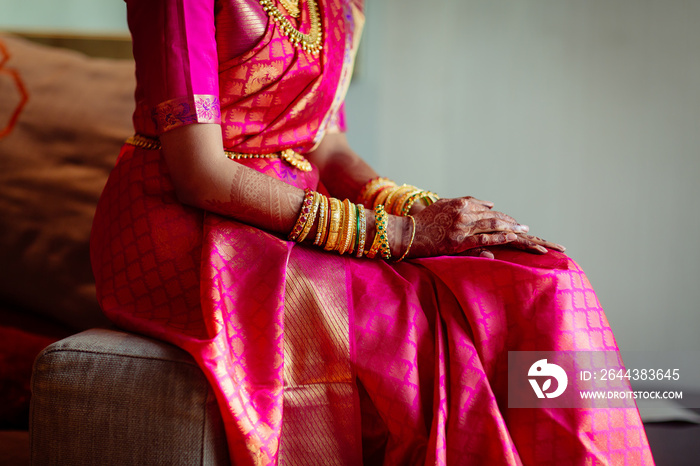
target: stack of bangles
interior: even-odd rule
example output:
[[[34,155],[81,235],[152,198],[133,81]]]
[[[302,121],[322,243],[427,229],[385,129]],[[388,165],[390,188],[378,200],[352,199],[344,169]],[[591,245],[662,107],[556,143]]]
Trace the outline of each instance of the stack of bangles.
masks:
[[[307,188],[304,197],[298,218],[288,237],[291,241],[302,242],[307,238],[318,217],[316,234],[313,244],[327,251],[335,251],[341,254],[354,254],[358,259],[364,255],[374,259],[378,254],[385,260],[391,259],[388,231],[388,213],[409,217],[412,223],[412,233],[408,246],[403,254],[396,262],[402,261],[409,253],[415,236],[416,226],[414,218],[408,214],[412,206],[419,200],[429,205],[439,199],[436,194],[406,185],[397,186],[393,181],[383,178],[371,179],[362,189],[356,205],[347,199],[343,201],[325,196]],[[376,232],[371,244],[367,244],[367,229],[365,213],[365,206],[374,210]]]
[[[367,182],[362,188],[358,197],[358,202],[369,208],[375,207],[379,205],[383,205],[386,211],[391,214],[399,216],[408,216],[411,209],[416,202],[422,202],[427,206],[439,200],[439,196],[433,192],[423,190],[411,185],[398,185],[393,181],[387,178],[381,177],[376,177]]]

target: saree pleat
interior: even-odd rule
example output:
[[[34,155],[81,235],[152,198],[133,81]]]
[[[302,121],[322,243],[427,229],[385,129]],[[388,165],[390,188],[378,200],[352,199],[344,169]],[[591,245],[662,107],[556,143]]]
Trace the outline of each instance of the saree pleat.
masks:
[[[285,311],[284,338],[284,418],[280,456],[285,458],[285,464],[307,465],[310,458],[324,452],[325,464],[359,464],[361,447],[356,423],[359,401],[350,360],[349,318],[350,312],[345,286],[346,276],[344,261],[339,258],[329,261],[323,260],[324,253],[304,247],[297,247],[292,250],[287,270],[284,307]]]

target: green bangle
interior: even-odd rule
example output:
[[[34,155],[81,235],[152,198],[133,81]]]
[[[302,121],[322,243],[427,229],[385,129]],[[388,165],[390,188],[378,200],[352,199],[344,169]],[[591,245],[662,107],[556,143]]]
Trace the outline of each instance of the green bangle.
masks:
[[[375,208],[375,220],[377,232],[379,239],[379,251],[381,254],[383,259],[387,260],[391,260],[391,252],[388,240],[388,216],[383,205],[377,205]]]

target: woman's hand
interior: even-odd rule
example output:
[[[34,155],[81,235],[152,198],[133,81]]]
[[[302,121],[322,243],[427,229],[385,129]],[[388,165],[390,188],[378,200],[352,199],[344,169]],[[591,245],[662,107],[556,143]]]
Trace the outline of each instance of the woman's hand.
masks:
[[[509,245],[517,248],[531,252],[547,253],[549,249],[552,249],[563,253],[567,249],[559,244],[548,241],[538,237],[526,234],[518,234],[518,239]]]
[[[508,215],[492,210],[492,204],[472,197],[450,199],[442,199],[422,210],[414,216],[416,227],[414,240],[408,257],[425,257],[445,255],[455,255],[473,248],[509,243],[517,239],[516,233],[527,233],[528,227],[520,224]],[[404,222],[409,228],[403,228],[402,241],[405,250],[410,238],[406,241],[406,231],[410,235],[411,222]]]
[[[419,211],[414,217],[416,224],[415,238],[408,257],[424,257],[461,254],[493,258],[493,254],[485,247],[508,244],[519,249],[542,254],[547,252],[547,248],[563,251],[564,247],[527,234],[528,226],[519,224],[514,218],[500,212],[492,210],[494,204],[471,197],[451,199],[443,199]],[[401,230],[401,243],[400,250],[405,250],[410,240],[412,224],[404,220]]]
[[[540,254],[546,254],[550,249],[563,252],[567,249],[563,246],[531,235],[521,233],[516,235],[516,239],[507,243],[508,246],[523,250],[528,252]],[[459,255],[464,255],[478,257],[494,258],[494,253],[485,247],[475,247],[477,248],[469,249]],[[486,244],[493,245],[494,239],[489,238],[480,240]],[[479,235],[482,236],[490,236],[490,234]]]

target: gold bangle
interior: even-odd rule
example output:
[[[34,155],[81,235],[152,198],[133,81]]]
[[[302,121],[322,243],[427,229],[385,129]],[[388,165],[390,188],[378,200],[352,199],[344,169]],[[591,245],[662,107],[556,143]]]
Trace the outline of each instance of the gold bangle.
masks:
[[[421,197],[425,191],[419,190],[412,193],[406,198],[401,207],[401,211],[399,215],[403,216],[407,216],[410,210],[417,200],[421,198]]]
[[[315,221],[318,211],[321,196],[318,192],[314,192],[314,196],[311,211],[305,223],[302,231],[296,241],[300,243],[304,241],[308,235]]]
[[[425,205],[429,206],[441,198],[433,192],[421,190],[416,193],[410,197],[402,207],[400,215],[403,216],[407,216],[416,201],[421,200],[425,201]]]
[[[399,186],[394,186],[392,187],[387,187],[383,189],[379,192],[375,198],[373,203],[372,208],[374,208],[378,205],[384,205],[386,200]]]
[[[369,259],[374,259],[379,251],[380,244],[379,235],[375,234],[373,242],[369,250],[365,253],[366,257],[371,258]]]
[[[335,251],[342,255],[342,249],[345,242],[347,231],[346,225],[347,221],[347,212],[346,203],[347,199],[343,200],[345,201],[341,201],[341,207],[342,211],[341,216],[340,226],[338,238],[335,249]]]
[[[430,191],[424,191],[425,195],[420,198],[424,200],[425,200],[427,205],[430,205],[434,203],[441,198],[440,197],[440,196]]]
[[[387,181],[377,186],[368,193],[366,200],[364,203],[367,207],[372,207],[374,203],[374,200],[378,194],[382,191],[386,189],[391,189],[397,187],[396,183],[388,179]]]
[[[338,245],[338,252],[342,255],[349,250],[352,238],[353,228],[353,224],[355,219],[354,210],[354,204],[350,203],[349,199],[345,199],[343,202],[343,227],[344,227],[341,238]]]
[[[396,183],[388,178],[382,177],[375,177],[363,185],[357,198],[357,202],[369,207],[372,206],[372,201],[374,197],[377,193],[382,187],[391,186],[396,186]]]
[[[349,245],[346,251],[347,254],[353,254],[355,249],[357,238],[358,229],[357,214],[357,207],[355,203],[350,203],[352,213],[350,221],[352,231],[349,240]]]
[[[364,205],[357,203],[358,215],[358,239],[356,257],[361,258],[363,254],[366,241],[366,224],[365,209]]]
[[[407,187],[406,183],[401,185],[396,187],[391,190],[391,191],[385,199],[383,203],[386,209],[387,204],[390,204],[392,199],[398,191],[399,191]]]
[[[319,220],[315,240],[313,244],[319,247],[323,242],[324,237],[327,230],[326,226],[328,217],[328,201],[327,196],[321,195],[321,200],[319,208]]]
[[[380,191],[388,188],[392,188],[396,186],[396,183],[388,178],[375,178],[374,180],[370,180],[362,189],[358,198],[358,202],[369,208],[374,208],[374,199]]]
[[[374,259],[376,255],[379,250],[380,244],[380,239],[379,230],[380,226],[377,222],[377,211],[379,206],[374,208],[375,224],[375,234],[371,245],[369,250],[364,253],[369,259]]]
[[[326,219],[324,219],[324,230],[321,237],[319,245],[320,246],[324,245],[327,239],[330,230],[329,226],[330,220],[330,203],[328,198],[324,196],[324,201],[326,209]]]
[[[312,203],[316,193],[307,188],[303,191],[305,193],[300,210],[299,215],[292,230],[288,236],[289,241],[296,241],[302,231],[310,213]]]
[[[372,178],[365,183],[361,188],[358,194],[358,200],[365,198],[367,198],[371,191],[380,185],[390,181],[389,178],[378,176],[373,178]]]
[[[341,222],[342,206],[341,202],[335,198],[329,198],[330,208],[330,225],[327,239],[324,246],[324,250],[329,251],[334,250],[338,239],[338,235]]]
[[[420,189],[416,188],[403,194],[394,204],[392,212],[395,215],[406,216],[402,214],[407,203],[411,202],[411,200],[419,196],[422,191]]]
[[[391,259],[391,252],[389,243],[388,222],[388,216],[385,209],[380,205],[380,217],[379,222],[383,227],[383,232],[380,236],[380,252],[383,258],[387,261]]]
[[[419,189],[414,186],[407,185],[403,185],[397,189],[389,196],[387,198],[384,204],[387,213],[396,214],[395,210],[397,205],[400,200],[404,198],[404,195]]]
[[[387,228],[388,224],[388,216],[383,206],[379,205],[374,208],[376,230],[375,237],[371,248],[367,255],[370,258],[374,258],[379,251],[385,260],[389,260],[391,258],[391,254],[388,239],[388,232]]]
[[[408,246],[406,250],[402,256],[395,262],[398,263],[405,259],[405,258],[408,254],[412,246],[415,236],[416,229],[416,225],[414,217],[410,215],[406,216],[411,219],[413,225],[411,238]]]
[[[338,232],[336,243],[334,249],[337,253],[342,246],[344,241],[346,218],[347,213],[342,201],[340,201],[339,212],[340,212]]]

